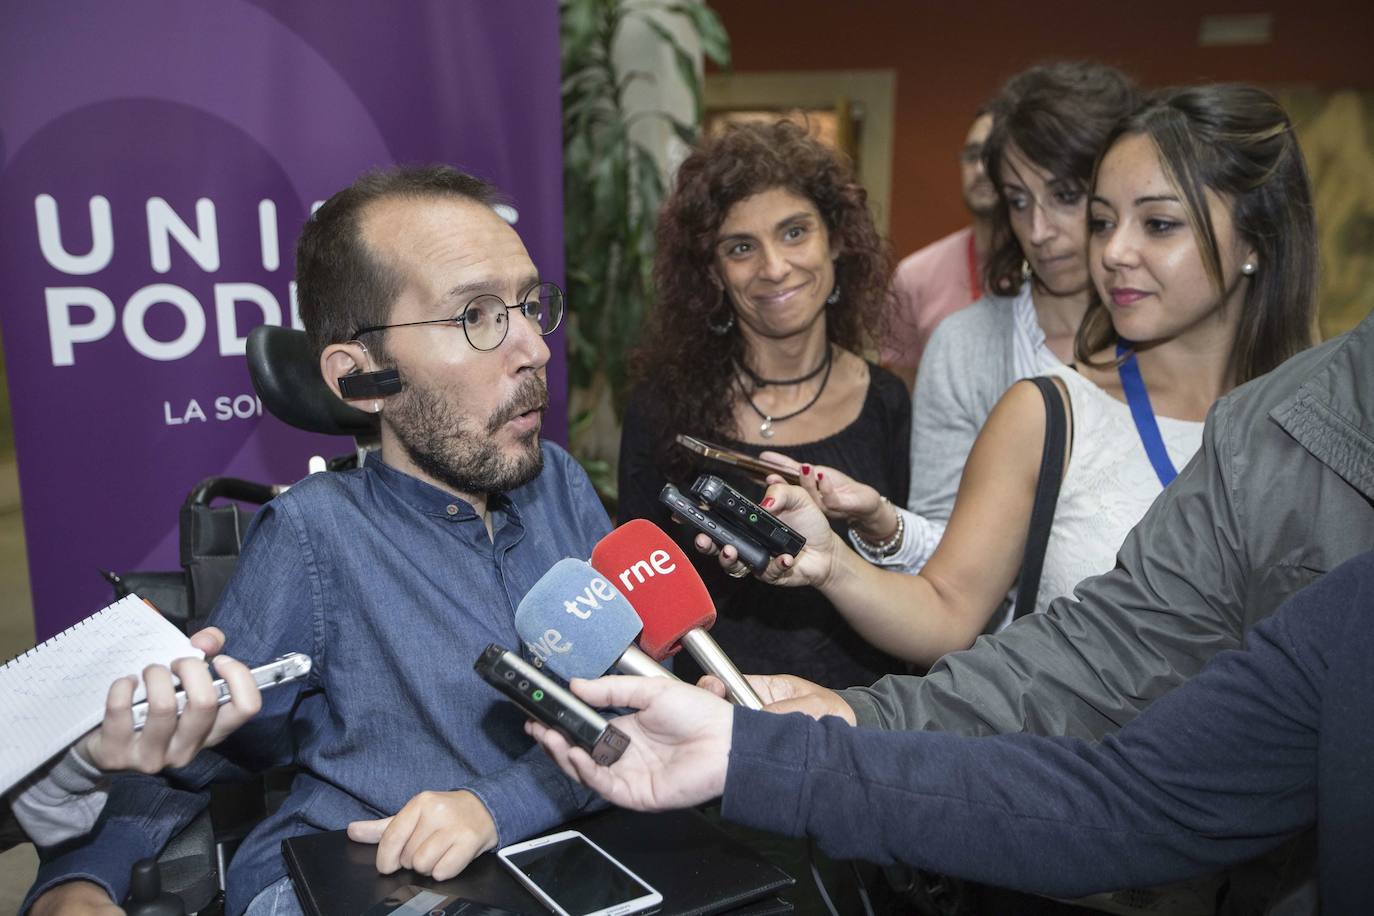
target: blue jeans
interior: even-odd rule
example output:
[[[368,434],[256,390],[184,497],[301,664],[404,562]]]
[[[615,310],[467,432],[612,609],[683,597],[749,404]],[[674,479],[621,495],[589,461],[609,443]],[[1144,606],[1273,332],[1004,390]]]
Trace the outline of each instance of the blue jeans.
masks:
[[[244,916],[305,916],[295,892],[290,876],[282,878],[265,888],[255,896],[245,912]]]

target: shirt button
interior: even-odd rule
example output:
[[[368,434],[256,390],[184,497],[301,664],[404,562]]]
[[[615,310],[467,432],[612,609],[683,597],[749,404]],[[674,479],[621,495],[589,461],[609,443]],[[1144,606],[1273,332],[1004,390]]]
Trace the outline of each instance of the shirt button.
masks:
[[[449,504],[446,509],[448,515],[453,516],[459,513],[459,508],[453,504]]]

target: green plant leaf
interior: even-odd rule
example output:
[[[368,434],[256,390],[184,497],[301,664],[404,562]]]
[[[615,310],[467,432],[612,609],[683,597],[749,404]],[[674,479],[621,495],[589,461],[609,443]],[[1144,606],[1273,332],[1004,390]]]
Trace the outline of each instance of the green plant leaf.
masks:
[[[672,128],[677,137],[685,144],[689,146],[695,146],[700,136],[700,131],[696,126],[685,123],[674,117],[669,116],[669,121]]]
[[[684,17],[701,38],[703,54],[720,66],[729,66],[729,41],[716,15],[697,0],[560,0],[564,168],[564,231],[570,313],[567,324],[568,367],[574,413],[570,427],[575,454],[584,459],[585,435],[596,427],[594,412],[608,390],[617,417],[623,413],[630,352],[640,336],[644,315],[651,301],[656,219],[665,191],[663,178],[651,150],[631,140],[630,125],[646,118],[663,118],[683,143],[695,143],[703,104],[697,60],[662,22],[664,13]],[[671,52],[674,69],[693,99],[695,122],[688,122],[661,111],[627,113],[622,106],[623,91],[639,79],[668,79],[660,73],[620,70],[611,52],[622,25],[629,18],[639,18]],[[583,462],[604,501],[613,506],[615,495],[614,473],[605,462]]]
[[[731,56],[730,43],[727,32],[717,16],[704,2],[690,2],[666,6],[666,11],[687,17],[692,23],[701,41],[704,55],[722,69],[729,69],[731,65]]]
[[[671,49],[679,76],[691,94],[693,101],[694,120],[701,121],[703,110],[702,88],[695,61],[682,46],[675,36],[665,27],[647,14],[638,17],[644,24],[658,35]]]

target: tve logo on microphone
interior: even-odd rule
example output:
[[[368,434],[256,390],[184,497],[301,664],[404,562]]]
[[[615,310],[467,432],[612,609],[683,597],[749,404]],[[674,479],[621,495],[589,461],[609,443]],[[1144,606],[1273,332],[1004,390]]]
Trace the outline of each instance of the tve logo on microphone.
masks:
[[[527,593],[516,610],[515,621],[517,632],[537,664],[543,664],[556,656],[563,660],[557,668],[582,670],[604,662],[591,676],[596,676],[608,670],[634,640],[642,625],[627,599],[614,586],[611,579],[580,560],[565,558],[554,565]],[[570,659],[582,659],[577,665],[570,665]]]
[[[604,578],[596,577],[585,587],[582,593],[564,602],[564,607],[567,613],[571,614],[582,620],[590,618],[592,611],[601,608],[601,602],[610,602],[616,598],[617,594],[610,584]]]
[[[605,578],[597,577],[587,584],[582,593],[564,601],[563,606],[565,611],[580,620],[587,620],[592,616],[592,612],[601,608],[603,602],[613,602],[619,595]],[[555,653],[565,654],[573,650],[573,642],[565,637],[560,630],[550,627],[535,641],[526,644],[536,663],[542,665]]]
[[[569,640],[565,640],[561,633],[557,629],[549,628],[535,642],[527,642],[527,647],[537,664],[542,666],[554,653],[564,654],[572,650],[574,644]]]

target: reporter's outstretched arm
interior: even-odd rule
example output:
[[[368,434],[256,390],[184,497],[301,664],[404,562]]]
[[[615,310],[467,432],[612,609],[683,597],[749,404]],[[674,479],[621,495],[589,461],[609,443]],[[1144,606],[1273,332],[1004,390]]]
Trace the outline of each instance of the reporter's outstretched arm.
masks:
[[[258,769],[292,762],[289,726],[292,711],[302,691],[315,687],[315,675],[280,687],[262,695],[262,710],[218,747],[201,752],[186,766],[151,776],[129,771],[111,777],[107,805],[90,833],[50,850],[40,850],[41,865],[25,905],[33,906],[71,881],[85,880],[101,886],[112,900],[122,899],[128,888],[131,867],[137,860],[158,855],[169,840],[208,805],[208,783],[221,779],[242,779],[245,773],[241,763]],[[300,570],[308,565],[302,558],[301,540],[290,518],[274,504],[267,504],[255,516],[245,536],[239,567],[255,569],[254,576],[234,575],[211,619],[233,638],[230,646],[239,658],[260,664],[291,651],[305,651],[318,661],[323,657],[311,624],[320,610],[320,595]],[[212,726],[209,734],[226,737]]]
[[[965,471],[954,513],[936,551],[917,577],[878,568],[858,556],[831,529],[808,491],[773,478],[762,505],[808,540],[795,559],[785,555],[774,559],[759,577],[773,584],[814,586],[828,598],[843,617],[870,644],[890,654],[928,667],[945,654],[970,647],[1001,604],[1020,570],[1039,469],[1039,446],[1046,434],[1043,401],[1035,386],[1025,383],[1014,385],[997,405],[974,446]],[[721,550],[722,565],[733,564],[733,549]]]
[[[1109,888],[1147,885],[1193,877],[1255,857],[1317,821],[1322,858],[1323,908],[1354,913],[1374,898],[1374,874],[1368,867],[1368,838],[1374,801],[1358,774],[1374,743],[1368,724],[1368,700],[1374,687],[1367,663],[1374,641],[1365,618],[1374,600],[1374,552],[1348,563],[1291,600],[1279,614],[1251,631],[1247,650],[1220,654],[1193,680],[1159,700],[1118,734],[1099,741],[1010,734],[977,739],[941,732],[886,732],[736,710],[722,814],[756,829],[814,837],[828,854],[886,864],[897,862],[1036,893],[1073,897]]]
[[[111,685],[103,724],[80,741],[76,749],[97,768],[107,771],[158,772],[164,768],[186,766],[201,749],[217,745],[255,715],[261,707],[261,695],[251,673],[243,663],[219,653],[224,644],[224,633],[212,626],[195,634],[191,640],[211,658],[209,664],[194,658],[178,659],[171,667],[149,666],[142,674],[147,693],[148,716],[143,730],[133,730],[131,709],[136,680],[130,676]],[[209,665],[229,685],[229,703],[219,706]],[[187,697],[183,713],[177,716],[173,673]]]
[[[1074,596],[1055,599],[1045,613],[1030,615],[965,651],[945,655],[925,677],[891,675],[870,686],[840,691],[861,725],[901,730],[936,730],[972,734],[1022,732],[1098,737],[1122,727],[1154,700],[1195,674],[1218,651],[1236,647],[1249,624],[1270,614],[1300,569],[1266,571],[1267,588],[1251,587],[1246,527],[1232,498],[1254,484],[1235,480],[1232,457],[1263,446],[1231,428],[1236,402],[1233,395],[1217,403],[1209,416],[1200,451],[1156,501],[1122,545],[1115,570],[1078,584]]]

